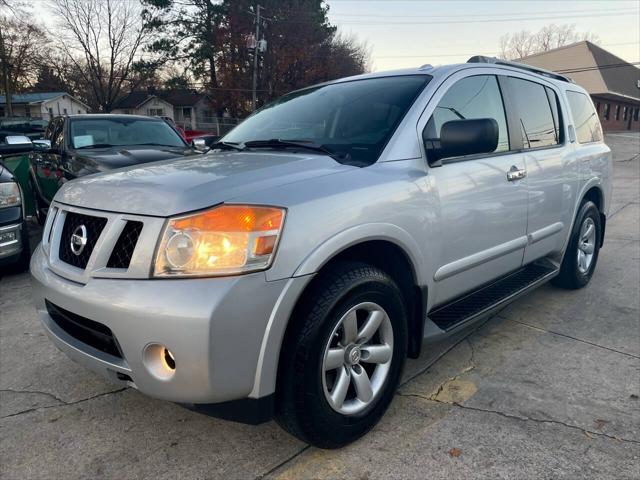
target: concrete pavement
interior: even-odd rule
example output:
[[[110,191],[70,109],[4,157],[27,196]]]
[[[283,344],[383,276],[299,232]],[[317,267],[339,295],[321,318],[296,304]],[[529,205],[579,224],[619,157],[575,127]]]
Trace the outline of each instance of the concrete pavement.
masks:
[[[255,427],[217,420],[109,384],[69,360],[49,343],[35,317],[27,274],[0,278],[0,473],[1,479],[110,478],[278,478],[282,479],[333,478],[365,479],[384,478],[640,478],[640,158],[640,135],[631,133],[606,136],[615,153],[615,188],[613,214],[608,223],[606,241],[591,285],[580,291],[563,291],[548,285],[517,301],[481,326],[428,349],[421,359],[409,361],[402,387],[381,423],[363,439],[339,451],[323,451],[302,444],[271,423]]]

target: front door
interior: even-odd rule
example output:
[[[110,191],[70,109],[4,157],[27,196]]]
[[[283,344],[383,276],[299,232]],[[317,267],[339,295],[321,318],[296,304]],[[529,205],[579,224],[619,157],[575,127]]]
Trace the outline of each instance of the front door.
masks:
[[[512,173],[525,169],[523,153],[511,151],[504,104],[497,77],[493,75],[475,75],[457,79],[449,79],[439,90],[440,98],[425,127],[425,138],[439,139],[440,128],[446,121],[462,119],[493,118],[499,125],[499,140],[495,153],[444,159],[443,166],[429,168],[430,183],[440,198],[439,219],[441,233],[439,245],[428,247],[437,257],[433,292],[435,305],[444,303],[521,267],[526,242],[528,193],[525,180]]]

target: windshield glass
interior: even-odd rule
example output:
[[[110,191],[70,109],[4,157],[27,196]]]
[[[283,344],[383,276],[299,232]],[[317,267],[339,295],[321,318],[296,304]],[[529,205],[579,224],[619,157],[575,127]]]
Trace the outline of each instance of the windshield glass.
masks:
[[[151,145],[177,147],[186,147],[185,143],[175,131],[163,121],[151,119],[129,118],[77,118],[70,120],[70,131],[72,148],[89,148],[93,147]]]
[[[334,153],[354,162],[372,163],[376,161],[397,126],[417,96],[432,77],[425,75],[400,76],[366,79],[313,87],[286,95],[256,112],[221,139],[225,142],[242,143],[258,140],[291,140],[312,142]]]

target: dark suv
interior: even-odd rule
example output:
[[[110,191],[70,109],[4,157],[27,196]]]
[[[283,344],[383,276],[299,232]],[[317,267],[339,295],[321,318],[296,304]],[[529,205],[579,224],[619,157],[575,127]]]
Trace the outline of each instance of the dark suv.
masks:
[[[31,189],[33,193],[37,220],[43,223],[46,210],[57,191],[66,181],[89,174],[155,161],[192,155],[199,152],[188,144],[175,129],[160,118],[129,115],[95,114],[86,114],[52,118],[45,132],[44,139],[51,143],[50,149],[32,154]]]

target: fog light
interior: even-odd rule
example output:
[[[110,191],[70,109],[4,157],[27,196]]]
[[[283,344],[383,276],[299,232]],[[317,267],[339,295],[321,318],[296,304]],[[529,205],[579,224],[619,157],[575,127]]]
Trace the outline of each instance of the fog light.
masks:
[[[164,360],[168,368],[172,370],[175,370],[175,360],[172,353],[166,348],[164,348]]]
[[[168,380],[172,378],[175,373],[176,363],[173,353],[164,345],[156,343],[146,345],[142,353],[143,359],[143,363],[148,371],[155,377],[160,380]]]

